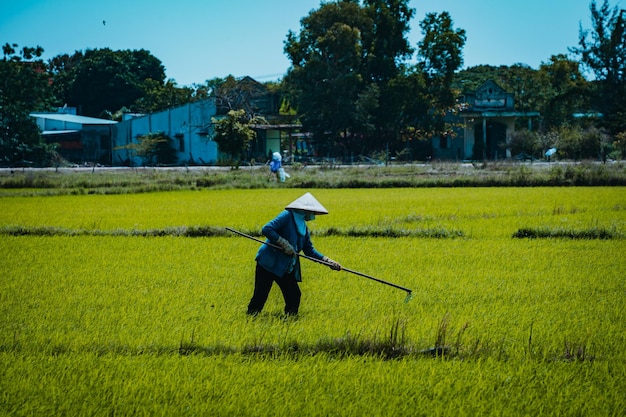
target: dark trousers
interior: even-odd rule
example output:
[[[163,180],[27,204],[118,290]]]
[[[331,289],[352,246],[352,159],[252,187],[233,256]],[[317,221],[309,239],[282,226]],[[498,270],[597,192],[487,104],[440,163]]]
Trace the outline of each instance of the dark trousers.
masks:
[[[279,277],[263,268],[257,262],[255,274],[255,286],[253,295],[248,306],[247,313],[253,315],[261,312],[268,298],[273,282],[276,282],[282,292],[285,303],[284,313],[290,315],[294,315],[298,313],[301,296],[301,292],[297,282],[293,273],[287,274],[283,277]]]

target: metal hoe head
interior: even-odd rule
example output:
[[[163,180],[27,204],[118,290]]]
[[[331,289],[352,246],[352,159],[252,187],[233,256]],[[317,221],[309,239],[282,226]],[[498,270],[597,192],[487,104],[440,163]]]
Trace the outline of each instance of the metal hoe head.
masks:
[[[411,291],[408,291],[406,296],[404,302],[407,303],[413,299],[413,296]]]

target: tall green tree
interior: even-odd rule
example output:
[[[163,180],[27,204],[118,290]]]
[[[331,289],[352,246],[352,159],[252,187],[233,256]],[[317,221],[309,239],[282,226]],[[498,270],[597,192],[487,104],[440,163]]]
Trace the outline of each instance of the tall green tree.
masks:
[[[367,52],[363,44],[363,39],[371,39],[372,19],[365,14],[357,1],[342,1],[322,4],[319,9],[313,11],[301,20],[301,29],[299,34],[289,31],[284,49],[291,63],[285,79],[304,128],[313,133],[324,153],[333,151],[334,145],[339,144],[362,120],[354,105],[365,92],[366,81],[363,77],[364,56]]]
[[[364,12],[369,18],[373,26],[371,30],[366,32],[369,36],[364,39],[365,57],[365,68],[369,80],[376,82],[387,82],[395,77],[402,71],[404,63],[411,57],[413,50],[406,36],[410,29],[410,21],[416,11],[408,6],[408,0],[365,0]]]
[[[220,151],[232,157],[235,162],[235,166],[238,167],[243,159],[245,159],[249,143],[256,138],[256,132],[251,126],[255,124],[266,124],[265,119],[258,116],[250,117],[244,109],[229,110],[223,118],[212,118],[212,122],[214,127],[214,132],[212,138],[218,145]]]
[[[162,62],[145,50],[130,50],[114,51],[108,48],[101,49],[91,49],[84,52],[77,51],[73,56],[64,55],[54,58],[50,61],[53,71],[53,82],[60,84],[55,89],[58,101],[73,107],[77,107],[80,114],[95,117],[105,116],[114,112],[123,107],[130,108],[153,87],[155,82],[162,86],[165,79],[165,71]]]
[[[366,53],[363,79],[366,80],[365,93],[360,94],[357,104],[357,113],[364,116],[368,124],[359,127],[363,133],[371,132],[372,140],[367,142],[377,148],[390,146],[393,148],[401,144],[400,136],[406,122],[405,118],[407,106],[420,97],[409,93],[415,86],[407,85],[410,80],[407,76],[407,63],[414,51],[407,38],[410,27],[410,21],[416,11],[408,6],[408,0],[366,0],[364,12],[372,21],[371,39],[365,39]],[[364,98],[369,105],[363,108]]]
[[[455,29],[453,20],[448,12],[438,13],[428,13],[424,19],[419,23],[423,36],[422,40],[418,44],[418,67],[425,75],[431,101],[431,106],[433,113],[431,124],[427,129],[437,133],[446,130],[443,120],[445,113],[455,107],[458,91],[452,89],[455,73],[463,65],[463,49],[466,39],[465,29]]]
[[[535,109],[541,112],[544,123],[544,129],[549,130],[557,127],[565,123],[572,123],[574,113],[583,112],[589,108],[590,85],[580,71],[580,63],[570,59],[562,54],[552,56],[548,62],[542,63],[538,71],[541,77],[547,81],[548,85],[543,88],[543,95],[546,99],[541,108]]]
[[[0,61],[0,165],[14,165],[20,164],[49,165],[54,155],[54,147],[45,144],[34,119],[28,115],[32,112],[48,110],[52,99],[51,92],[48,87],[49,79],[46,66],[41,57],[44,50],[40,46],[34,47],[23,47],[20,51],[17,44],[6,43],[3,47],[3,57]]]
[[[614,134],[626,130],[626,10],[616,7],[611,7],[609,1],[605,0],[599,8],[596,0],[591,0],[590,7],[592,29],[584,30],[581,25],[579,36],[579,47],[570,48],[571,51],[579,55],[583,63],[594,75],[597,88],[596,105],[604,115],[605,124]]]
[[[501,73],[499,78],[502,82],[501,86],[505,86],[506,90],[514,94],[515,100],[515,110],[522,112],[540,111],[549,97],[550,88],[550,84],[546,74],[532,68],[526,64],[518,63],[507,67]]]
[[[182,105],[205,98],[207,96],[202,94],[202,90],[199,90],[192,87],[179,87],[174,80],[167,80],[165,83],[149,78],[143,82],[143,95],[136,100],[130,107],[131,111],[139,113],[151,113]]]
[[[365,148],[379,148],[398,138],[404,108],[414,97],[403,95],[401,89],[406,87],[406,63],[413,53],[406,36],[414,10],[408,6],[409,0],[365,0],[362,5],[355,0],[324,3],[301,21],[301,30],[299,34],[289,32],[285,46],[285,51],[292,63],[285,80],[292,99],[305,129],[311,131],[322,145],[324,154],[364,152]]]

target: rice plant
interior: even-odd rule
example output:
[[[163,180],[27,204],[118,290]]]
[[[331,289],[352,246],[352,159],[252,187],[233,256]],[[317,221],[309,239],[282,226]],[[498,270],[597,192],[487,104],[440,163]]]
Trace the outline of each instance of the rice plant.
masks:
[[[623,188],[534,188],[343,190],[313,190],[330,212],[311,223],[315,246],[345,266],[413,289],[413,299],[406,304],[404,291],[303,260],[302,307],[297,319],[283,317],[281,292],[274,288],[263,313],[253,319],[244,314],[253,286],[254,256],[259,244],[223,231],[226,226],[258,235],[263,224],[304,191],[287,189],[190,191],[121,195],[12,196],[0,198],[0,317],[0,414],[7,415],[346,415],[621,415],[626,410],[624,374],[624,273],[626,198]],[[512,238],[516,230],[562,230],[606,229],[617,233],[613,238]],[[448,230],[450,236],[422,233],[426,230]]]

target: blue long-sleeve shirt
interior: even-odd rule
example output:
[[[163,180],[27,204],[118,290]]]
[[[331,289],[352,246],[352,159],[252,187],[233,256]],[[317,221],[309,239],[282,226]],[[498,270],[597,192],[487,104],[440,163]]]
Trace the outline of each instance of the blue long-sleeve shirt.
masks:
[[[307,256],[321,260],[325,256],[314,248],[310,238],[310,233],[308,227],[304,236],[298,234],[296,223],[293,213],[288,210],[284,210],[276,217],[265,225],[262,229],[263,235],[267,238],[267,242],[277,246],[278,237],[282,237],[289,242],[298,254],[301,250]],[[280,277],[286,274],[292,266],[294,258],[284,253],[283,251],[264,244],[258,250],[255,260],[265,269]],[[296,280],[301,282],[301,275],[299,257],[296,256],[294,268]]]

